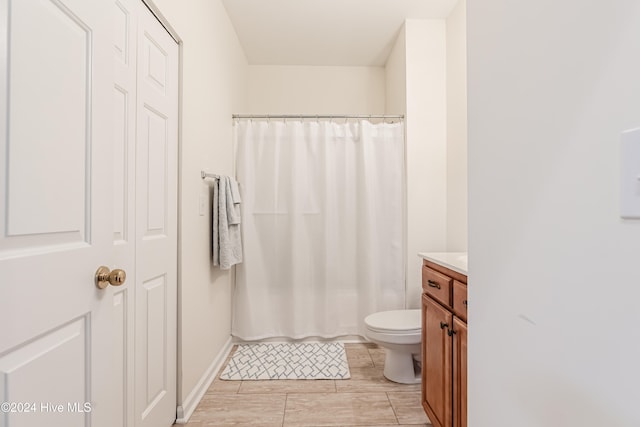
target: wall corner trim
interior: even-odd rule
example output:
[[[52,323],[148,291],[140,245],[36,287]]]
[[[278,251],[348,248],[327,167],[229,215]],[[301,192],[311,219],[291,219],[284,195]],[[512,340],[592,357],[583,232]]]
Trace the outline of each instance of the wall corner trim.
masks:
[[[209,367],[205,372],[194,388],[185,399],[182,403],[177,406],[177,414],[176,424],[186,424],[209,387],[214,380],[217,373],[224,363],[232,348],[232,338],[230,335],[229,337],[218,354],[214,359]]]

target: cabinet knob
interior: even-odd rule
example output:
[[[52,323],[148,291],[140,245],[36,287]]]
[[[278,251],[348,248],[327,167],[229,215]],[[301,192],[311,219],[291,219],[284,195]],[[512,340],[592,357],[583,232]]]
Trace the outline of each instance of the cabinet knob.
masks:
[[[451,329],[448,330],[448,335],[451,336],[452,336],[457,333],[457,332]]]
[[[440,328],[443,329],[448,327],[449,326],[448,323],[440,322]]]
[[[468,307],[468,302],[469,301],[465,300],[464,299],[463,304],[465,307]]]
[[[431,287],[439,289],[441,289],[441,288],[440,284],[432,280],[428,280],[428,286]]]

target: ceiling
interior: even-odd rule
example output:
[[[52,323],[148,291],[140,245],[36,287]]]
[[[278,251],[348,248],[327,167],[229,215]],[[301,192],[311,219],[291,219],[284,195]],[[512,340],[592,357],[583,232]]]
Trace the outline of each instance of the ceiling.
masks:
[[[348,66],[380,66],[384,65],[405,19],[446,18],[458,0],[222,0],[251,65],[315,65]]]

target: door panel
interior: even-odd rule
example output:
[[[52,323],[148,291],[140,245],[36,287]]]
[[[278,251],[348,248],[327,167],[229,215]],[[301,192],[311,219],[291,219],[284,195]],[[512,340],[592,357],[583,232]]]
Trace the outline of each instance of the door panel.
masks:
[[[144,66],[143,71],[146,80],[151,86],[156,88],[161,95],[167,95],[167,79],[168,55],[161,46],[161,42],[157,42],[151,34],[145,34],[143,40],[144,41],[142,46],[144,50],[143,55],[145,55],[143,62]]]
[[[114,343],[113,347],[115,358],[115,364],[113,374],[115,390],[117,390],[117,397],[114,410],[118,421],[118,426],[126,427],[132,425],[130,417],[130,407],[129,400],[133,394],[129,391],[132,387],[131,374],[130,370],[132,365],[130,362],[128,355],[132,348],[129,344],[130,331],[129,301],[128,289],[124,289],[114,294]]]
[[[115,0],[114,27],[114,40],[115,56],[120,62],[122,64],[126,66],[131,63],[131,59],[129,56],[131,43],[132,21],[131,7],[128,0]]]
[[[113,76],[110,59],[111,11],[107,2],[95,0],[0,0],[0,126],[0,168],[6,172],[0,174],[0,326],[0,374],[0,400],[12,402],[35,402],[35,414],[11,413],[0,415],[0,426],[76,426],[111,427],[118,424],[113,418],[114,396],[111,379],[113,364],[111,349],[113,333],[113,288],[98,290],[94,282],[95,271],[99,265],[113,266],[111,247],[113,231],[109,202],[112,191],[110,163],[111,154],[112,106],[111,87]]]
[[[138,306],[145,308],[138,318],[145,323],[140,326],[146,331],[146,336],[141,338],[140,348],[144,351],[141,357],[147,362],[144,389],[146,406],[143,412],[152,410],[157,401],[163,397],[167,390],[167,355],[169,350],[165,341],[166,333],[165,321],[167,288],[166,283],[166,276],[161,276],[147,281],[142,285],[143,292],[137,293],[143,302]]]
[[[135,125],[129,119],[129,104],[133,102],[129,98],[133,95],[126,89],[120,86],[116,83],[114,90],[114,128],[113,148],[114,152],[113,161],[113,178],[114,182],[113,215],[114,244],[126,244],[130,237],[128,232],[130,223],[129,213],[130,205],[128,196],[131,183],[129,181],[130,174],[129,169],[130,154],[129,149],[131,140],[129,137],[129,129]]]
[[[158,236],[166,237],[165,223],[169,200],[167,192],[167,154],[168,146],[167,142],[168,130],[167,117],[160,113],[152,110],[149,106],[145,105],[142,115],[141,130],[142,136],[138,143],[142,145],[143,155],[148,160],[143,167],[147,167],[145,179],[147,200],[144,206],[147,214],[146,229],[144,239],[154,238]]]
[[[3,425],[48,425],[54,416],[59,425],[85,425],[85,411],[90,411],[91,407],[85,407],[85,402],[90,402],[91,376],[89,370],[90,345],[87,340],[88,317],[84,316],[60,327],[47,332],[31,342],[4,354],[0,359],[0,402],[13,402],[28,403],[28,413],[7,413]],[[3,396],[5,387],[9,388],[11,396]],[[25,423],[27,416],[29,424]]]
[[[9,12],[10,34],[8,67],[9,75],[8,114],[5,167],[7,172],[6,191],[6,228],[2,246],[3,251],[72,243],[89,242],[88,234],[91,188],[86,184],[91,165],[88,155],[91,151],[90,117],[92,94],[90,90],[92,48],[88,23],[61,2],[32,1],[13,1]],[[40,215],[28,214],[39,211]],[[46,69],[46,78],[41,77]],[[37,67],[34,58],[38,58]]]

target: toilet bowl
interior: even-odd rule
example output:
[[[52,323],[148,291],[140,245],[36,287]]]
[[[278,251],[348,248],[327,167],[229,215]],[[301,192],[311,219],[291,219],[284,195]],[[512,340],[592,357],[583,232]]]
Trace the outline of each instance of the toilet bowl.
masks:
[[[420,372],[415,369],[414,356],[419,359],[421,348],[421,309],[414,310],[396,310],[373,313],[364,319],[366,337],[371,341],[386,349],[386,355],[384,369],[384,376],[388,379],[397,383],[410,384],[420,383]]]

